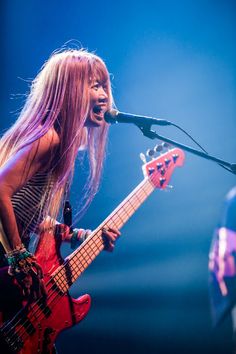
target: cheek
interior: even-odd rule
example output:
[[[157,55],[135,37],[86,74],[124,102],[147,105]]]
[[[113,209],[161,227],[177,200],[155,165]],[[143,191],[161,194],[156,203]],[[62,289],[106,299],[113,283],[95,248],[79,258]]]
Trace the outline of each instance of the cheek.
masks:
[[[98,95],[97,94],[95,91],[91,91],[90,94],[90,104],[92,104],[96,102],[97,100]]]

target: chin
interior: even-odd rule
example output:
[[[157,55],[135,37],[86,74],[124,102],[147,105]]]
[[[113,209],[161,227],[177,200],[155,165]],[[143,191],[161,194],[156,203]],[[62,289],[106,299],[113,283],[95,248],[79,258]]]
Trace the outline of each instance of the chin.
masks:
[[[93,114],[87,118],[86,123],[85,125],[89,127],[98,127],[104,125],[105,121],[104,120],[104,116],[99,115],[95,114]]]

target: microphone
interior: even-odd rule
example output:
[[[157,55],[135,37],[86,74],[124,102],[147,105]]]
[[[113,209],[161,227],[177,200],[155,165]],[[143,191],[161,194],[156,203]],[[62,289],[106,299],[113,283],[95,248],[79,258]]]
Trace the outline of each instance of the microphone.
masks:
[[[159,125],[164,126],[173,124],[171,122],[166,120],[145,116],[136,115],[127,113],[121,112],[115,109],[111,109],[104,113],[104,118],[106,122],[111,124],[118,123],[128,123],[135,124],[139,126],[146,125]]]

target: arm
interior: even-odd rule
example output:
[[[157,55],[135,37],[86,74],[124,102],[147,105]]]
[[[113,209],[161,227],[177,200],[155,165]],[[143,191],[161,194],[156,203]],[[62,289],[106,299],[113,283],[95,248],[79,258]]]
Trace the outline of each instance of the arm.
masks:
[[[84,229],[80,228],[80,229],[75,228],[71,231],[70,227],[64,224],[59,223],[58,221],[54,220],[48,215],[42,222],[39,226],[38,230],[39,234],[46,230],[55,230],[55,234],[60,237],[61,241],[66,242],[71,244],[71,248],[74,249],[83,243],[91,233],[92,231],[88,229]],[[121,234],[119,230],[115,228],[111,228],[107,229],[103,229],[104,242],[105,250],[109,252],[112,252],[114,248],[114,244],[117,239]]]
[[[235,302],[234,286],[235,282],[236,270],[235,254],[236,250],[236,187],[230,191],[225,200],[221,216],[220,225],[215,231],[209,255],[209,269],[210,273],[209,282],[209,286],[211,302],[211,308],[214,325],[219,324],[225,315],[232,307]]]
[[[92,231],[87,229],[87,230],[81,228],[79,229],[75,228],[71,229],[70,227],[65,224],[61,223],[54,219],[53,219],[49,216],[47,216],[42,222],[39,226],[37,231],[39,235],[43,232],[46,231],[50,231],[54,232],[54,233],[57,238],[59,237],[60,241],[70,243],[72,249],[74,249],[84,242],[89,235],[90,235]]]
[[[38,140],[22,149],[13,156],[0,170],[0,218],[2,225],[2,231],[0,235],[3,246],[7,252],[8,252],[21,246],[21,237],[20,237],[14,212],[11,200],[12,195],[22,187],[23,187],[28,180],[38,171],[44,168],[48,155],[51,151],[55,150],[59,143],[59,139],[55,131],[51,129],[50,131]]]
[[[221,222],[221,226],[233,231],[236,232],[236,187],[234,187],[227,195],[224,204],[224,206],[222,214]]]

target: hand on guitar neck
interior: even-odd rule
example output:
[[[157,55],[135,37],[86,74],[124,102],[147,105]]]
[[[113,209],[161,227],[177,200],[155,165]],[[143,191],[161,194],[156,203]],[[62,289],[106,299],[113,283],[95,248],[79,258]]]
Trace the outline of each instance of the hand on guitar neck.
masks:
[[[156,188],[162,189],[166,188],[175,167],[183,165],[184,155],[180,149],[172,149],[143,165],[144,179],[88,237],[83,243],[64,259],[60,253],[61,241],[71,242],[72,235],[67,227],[63,230],[63,225],[58,225],[58,234],[52,230],[41,231],[39,241],[35,253],[35,257],[43,269],[45,286],[47,290],[47,297],[39,299],[27,306],[11,309],[19,298],[19,289],[14,289],[5,271],[0,270],[0,326],[1,324],[1,307],[2,309],[2,325],[0,329],[0,346],[4,353],[11,353],[11,348],[15,348],[15,352],[26,353],[53,353],[53,344],[60,332],[80,322],[88,313],[91,303],[90,295],[86,294],[74,300],[68,291],[71,287],[92,262],[103,250],[112,251],[115,243],[120,234],[119,229],[124,225],[147,198]],[[11,295],[17,296],[17,299],[10,299]]]
[[[119,230],[118,229],[113,227],[114,228],[108,227],[110,228],[103,228],[103,234],[105,247],[104,248],[105,251],[112,252],[115,246],[115,243],[118,238],[121,234]]]
[[[121,233],[117,228],[113,226],[114,227],[104,227],[102,230],[102,235],[104,242],[104,250],[110,252],[114,250],[116,240],[120,237]],[[56,225],[56,233],[60,234],[61,240],[67,242],[72,243],[73,233],[71,233],[70,229],[67,225],[58,223]],[[77,237],[78,245],[82,243],[89,235],[92,232],[87,233],[86,237],[84,237],[81,243],[79,230],[84,230],[82,229],[75,229],[73,230],[78,230],[77,233]],[[43,232],[43,226],[45,230],[45,226],[45,225],[49,225],[46,228],[48,230],[50,229],[50,225],[48,222],[51,220],[46,219],[46,221],[44,224],[40,225],[40,232]]]
[[[8,261],[8,274],[13,277],[18,285],[21,289],[24,300],[31,302],[34,301],[42,296],[47,296],[43,278],[43,271],[36,258],[22,245],[14,251],[7,252],[6,257]],[[57,223],[56,228],[52,227],[51,220],[46,219],[40,226],[38,230],[39,234],[44,230],[55,232],[60,237],[61,241],[70,242],[73,234],[70,232],[70,228],[66,225]],[[116,239],[120,236],[120,232],[115,228],[103,228],[104,250],[112,252],[115,246]],[[0,231],[2,244],[4,239],[4,231],[0,222]],[[78,242],[79,240],[79,232],[78,234]],[[79,242],[80,245],[83,242]]]

